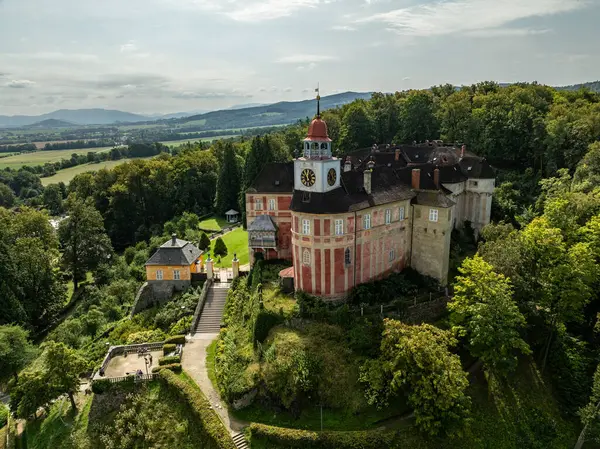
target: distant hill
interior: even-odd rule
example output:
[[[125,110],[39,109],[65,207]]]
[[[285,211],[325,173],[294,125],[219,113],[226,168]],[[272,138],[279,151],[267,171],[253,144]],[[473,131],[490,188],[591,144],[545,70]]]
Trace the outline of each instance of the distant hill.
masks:
[[[581,88],[586,88],[594,92],[600,93],[600,81],[595,81],[593,82],[588,82],[579,84],[564,86],[559,86],[555,88],[558,90],[562,90],[575,91],[580,89]]]
[[[180,127],[184,127],[187,122],[195,122],[195,127],[199,121],[203,121],[202,129],[208,130],[244,128],[290,124],[307,117],[312,118],[316,113],[316,99],[294,102],[282,102],[266,105],[240,109],[226,109],[167,122],[171,124],[176,124]],[[321,109],[325,110],[346,104],[358,99],[369,99],[373,93],[346,92],[339,94],[323,97],[321,101]]]
[[[24,126],[24,128],[33,129],[38,129],[59,128],[70,128],[74,126],[73,122],[64,121],[66,120],[51,119],[47,119],[30,125]]]
[[[0,116],[0,127],[21,127],[31,125],[51,119],[66,121],[76,125],[106,125],[121,122],[141,122],[151,120],[151,117],[120,111],[116,110],[98,109],[81,109],[73,110],[64,109],[37,116]]]

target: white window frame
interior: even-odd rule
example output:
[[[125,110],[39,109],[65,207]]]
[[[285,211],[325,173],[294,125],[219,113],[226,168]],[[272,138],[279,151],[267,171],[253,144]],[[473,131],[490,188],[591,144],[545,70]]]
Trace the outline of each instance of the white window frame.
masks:
[[[302,260],[303,265],[310,265],[311,261],[311,257],[310,252],[308,249],[304,249],[303,251]]]
[[[393,248],[391,248],[389,252],[389,262],[393,262],[395,259],[395,249]]]
[[[263,210],[263,203],[262,199],[257,199],[259,198],[255,199],[255,210]]]
[[[302,234],[306,235],[310,235],[311,229],[310,219],[303,219],[302,222]]]
[[[173,270],[173,279],[176,280],[181,280],[181,274],[180,270]]]
[[[160,270],[160,269],[156,271],[156,280],[163,280],[163,270]]]
[[[405,220],[405,209],[404,207],[400,207],[399,210],[399,221],[401,221]]]
[[[274,211],[276,206],[276,202],[275,199],[269,199],[268,202],[268,210],[270,211]]]
[[[344,220],[342,219],[336,219],[335,222],[335,235],[344,235]]]
[[[440,210],[431,208],[429,211],[429,221],[432,222],[438,222],[439,218],[439,211]]]
[[[391,223],[392,217],[391,209],[386,209],[385,212],[385,224],[387,225]]]
[[[371,229],[371,215],[369,214],[365,214],[363,217],[363,229],[367,230],[370,229]]]

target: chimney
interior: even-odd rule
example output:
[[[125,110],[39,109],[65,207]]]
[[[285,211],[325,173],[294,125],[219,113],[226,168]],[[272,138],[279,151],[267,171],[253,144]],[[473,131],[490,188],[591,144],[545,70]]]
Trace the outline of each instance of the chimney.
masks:
[[[400,157],[400,150],[398,147],[395,151],[395,160],[398,161]]]
[[[412,189],[417,190],[420,188],[420,169],[413,169],[412,172]]]
[[[177,237],[175,233],[173,233],[172,236],[172,245],[175,246],[176,244]]]
[[[435,186],[439,189],[440,185],[439,184],[439,178],[440,172],[439,168],[435,168],[434,173],[434,178],[433,178]]]
[[[461,148],[461,159],[465,157],[466,145],[463,144]]]
[[[366,193],[370,195],[372,190],[372,174],[373,168],[375,164],[372,160],[367,163],[367,168],[364,172],[364,189]]]
[[[352,160],[350,156],[348,156],[345,161],[344,166],[344,172],[348,172],[352,170]]]

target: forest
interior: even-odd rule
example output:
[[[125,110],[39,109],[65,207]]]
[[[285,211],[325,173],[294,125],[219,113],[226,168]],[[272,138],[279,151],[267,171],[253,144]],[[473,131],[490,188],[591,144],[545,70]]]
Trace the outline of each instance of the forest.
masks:
[[[262,265],[233,288],[226,307],[225,327],[214,350],[215,378],[222,396],[232,403],[257,387],[258,401],[242,416],[258,424],[251,428],[259,447],[291,447],[296,435],[277,433],[267,426],[282,424],[316,430],[309,420],[297,425],[313,402],[322,404],[330,418],[332,430],[359,430],[338,424],[369,428],[414,411],[414,426],[402,424],[389,435],[389,447],[532,448],[595,447],[600,409],[600,323],[600,95],[585,89],[560,91],[536,83],[505,86],[487,82],[458,89],[449,85],[424,90],[375,95],[323,112],[337,156],[378,143],[411,143],[437,139],[468,146],[469,150],[486,158],[497,171],[492,220],[476,242],[466,231],[453,234],[451,297],[445,316],[434,322],[409,326],[398,315],[383,319],[378,312],[357,317],[356,308],[395,303],[400,311],[403,301],[436,286],[407,272],[382,284],[361,285],[346,306],[332,307],[301,293],[293,301],[280,295],[274,281],[279,266]],[[0,171],[0,300],[0,333],[0,360],[9,360],[7,341],[20,341],[22,356],[0,365],[0,378],[16,390],[13,402],[21,417],[30,417],[38,398],[73,392],[73,378],[96,365],[107,342],[135,342],[150,336],[166,338],[185,330],[195,297],[180,297],[172,307],[151,311],[135,320],[124,320],[142,276],[143,262],[185,213],[200,216],[244,208],[243,193],[267,162],[290,160],[298,154],[309,123],[305,120],[262,136],[202,144],[185,144],[147,160],[132,161],[109,170],[80,174],[68,185],[41,186],[38,175],[30,170]],[[71,361],[70,376],[57,376],[47,369],[59,356]],[[55,234],[48,222],[49,216],[68,214]],[[82,299],[69,307],[68,288],[73,288]],[[296,328],[284,323],[308,320],[308,324]],[[337,447],[330,440],[319,447]],[[272,421],[273,413],[285,421]]]

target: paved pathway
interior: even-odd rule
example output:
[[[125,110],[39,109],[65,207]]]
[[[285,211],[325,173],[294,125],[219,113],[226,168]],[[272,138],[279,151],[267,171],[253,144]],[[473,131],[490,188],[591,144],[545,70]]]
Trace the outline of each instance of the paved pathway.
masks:
[[[212,334],[197,334],[192,337],[187,337],[182,359],[182,366],[184,370],[198,385],[210,402],[215,411],[216,411],[227,428],[233,436],[239,433],[248,423],[237,419],[229,414],[228,410],[221,400],[219,394],[208,377],[208,373],[206,364],[207,348],[210,344],[219,334],[216,333]]]

